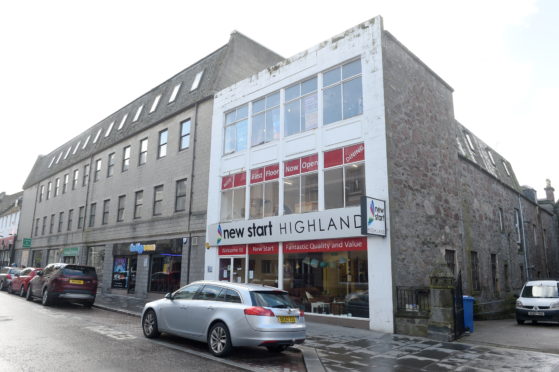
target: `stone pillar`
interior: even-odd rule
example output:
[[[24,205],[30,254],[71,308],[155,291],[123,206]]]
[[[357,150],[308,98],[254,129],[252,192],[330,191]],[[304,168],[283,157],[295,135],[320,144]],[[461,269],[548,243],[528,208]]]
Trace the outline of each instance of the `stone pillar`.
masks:
[[[134,297],[141,298],[147,298],[147,291],[149,276],[149,268],[150,258],[149,254],[139,254],[137,258],[137,262],[136,277]]]
[[[448,342],[454,340],[454,319],[453,296],[453,291],[455,287],[455,283],[454,276],[445,263],[438,263],[430,275],[430,305],[431,309],[428,323],[427,336],[432,339]]]
[[[103,274],[103,282],[100,284],[102,289],[101,288],[102,293],[111,293],[112,280],[113,268],[113,261],[114,259],[113,254],[113,250],[114,244],[106,244],[104,253]]]
[[[545,190],[546,194],[546,199],[554,203],[555,201],[554,193],[554,189],[551,185],[551,181],[548,179],[546,179],[546,186]]]

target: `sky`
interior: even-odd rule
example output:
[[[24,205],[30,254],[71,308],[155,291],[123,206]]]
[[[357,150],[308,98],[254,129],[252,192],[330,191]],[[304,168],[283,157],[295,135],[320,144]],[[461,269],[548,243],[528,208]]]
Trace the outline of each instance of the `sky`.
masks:
[[[543,199],[546,178],[559,188],[559,170],[556,144],[559,137],[559,116],[556,112],[559,96],[559,1],[550,0],[390,1],[285,1],[273,3],[262,1],[190,1],[98,0],[94,1],[29,0],[25,1],[1,1],[0,6],[0,139],[0,190],[10,194],[20,191],[38,155],[45,155],[198,60],[227,43],[230,33],[235,29],[286,58],[290,57],[377,15],[381,15],[387,30],[454,88],[455,118],[512,163],[513,168],[521,185],[531,185]]]

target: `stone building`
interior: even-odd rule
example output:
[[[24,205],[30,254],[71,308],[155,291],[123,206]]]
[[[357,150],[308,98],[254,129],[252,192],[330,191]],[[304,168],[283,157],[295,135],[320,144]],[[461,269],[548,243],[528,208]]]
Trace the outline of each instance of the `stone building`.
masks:
[[[13,263],[15,242],[17,233],[21,208],[23,192],[15,193],[17,194],[8,195],[4,192],[0,192],[0,266],[6,266]]]
[[[58,261],[96,266],[102,291],[145,297],[151,292],[162,293],[177,289],[180,285],[203,277],[204,243],[206,223],[207,186],[214,93],[235,82],[280,60],[278,55],[239,33],[233,32],[228,43],[110,115],[74,138],[61,145],[45,156],[39,156],[24,185],[24,201],[17,243],[17,263],[39,267]]]
[[[476,296],[478,314],[494,315],[504,311],[525,279],[557,275],[557,226],[554,213],[538,203],[534,196],[519,186],[510,163],[454,119],[452,88],[384,28],[378,16],[218,92],[215,96],[210,164],[205,278],[276,285],[288,291],[299,303],[308,318],[389,332],[426,333],[426,320],[418,315],[429,310],[421,296],[428,288],[432,271],[441,263],[460,276],[465,293]]]

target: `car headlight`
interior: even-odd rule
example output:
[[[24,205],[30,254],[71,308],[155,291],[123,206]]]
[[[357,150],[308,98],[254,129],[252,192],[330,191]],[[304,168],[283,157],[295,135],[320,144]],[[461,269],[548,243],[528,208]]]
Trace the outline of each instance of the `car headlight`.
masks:
[[[517,308],[521,308],[523,307],[523,303],[521,301],[517,300],[516,302],[516,306]]]
[[[550,305],[551,310],[552,309],[556,309],[559,308],[559,302],[556,302]]]

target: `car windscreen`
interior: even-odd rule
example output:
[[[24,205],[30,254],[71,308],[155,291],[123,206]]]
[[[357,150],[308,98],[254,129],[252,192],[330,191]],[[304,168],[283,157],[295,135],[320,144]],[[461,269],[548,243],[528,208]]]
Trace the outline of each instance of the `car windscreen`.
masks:
[[[559,297],[558,285],[553,286],[547,285],[537,285],[535,286],[525,286],[522,293],[522,297],[529,298],[555,298]]]
[[[250,293],[253,306],[269,307],[276,308],[298,308],[293,301],[286,292],[278,291],[252,291]]]
[[[69,266],[65,266],[62,270],[62,275],[73,276],[95,276],[96,274],[95,268],[91,267],[83,266],[73,266],[67,265]]]

